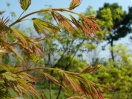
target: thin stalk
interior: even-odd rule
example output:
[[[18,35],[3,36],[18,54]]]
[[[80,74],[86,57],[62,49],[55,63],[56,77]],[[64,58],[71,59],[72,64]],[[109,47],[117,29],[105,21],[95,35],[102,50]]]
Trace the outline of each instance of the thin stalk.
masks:
[[[16,21],[9,25],[9,27],[10,27],[20,22],[25,18],[34,14],[42,12],[46,12],[55,11],[68,12],[78,15],[80,14],[72,11],[72,10],[60,8],[54,8],[52,9],[47,9],[35,11],[28,14],[22,17],[17,19]]]
[[[66,51],[69,49],[67,48],[63,53],[56,64],[52,68],[56,68],[58,66],[56,65],[59,61],[61,61],[61,60],[63,58],[65,53],[66,53]],[[50,74],[52,76],[54,72],[54,70],[51,70]],[[51,88],[51,81],[49,81],[49,84],[50,84],[49,87]],[[59,88],[60,92],[62,87],[59,87],[60,89]],[[50,94],[50,99],[53,99],[51,98],[51,94]],[[62,83],[62,80],[61,81],[60,83]],[[58,98],[59,98],[59,95]],[[59,93],[61,93],[59,92]],[[66,72],[66,71],[65,72]],[[62,79],[62,78],[61,78]]]
[[[64,70],[67,71],[68,70],[71,63],[79,49],[85,40],[81,40],[83,41],[79,44],[79,46],[75,52],[72,58],[69,63],[70,64],[67,64]],[[60,86],[59,89],[59,91],[56,99],[59,99],[62,89],[62,86]],[[63,80],[61,76],[61,85]]]
[[[18,18],[19,20],[20,18],[23,14],[25,12],[24,10]]]
[[[21,70],[16,72],[12,72],[16,74],[19,73],[29,71],[40,70],[44,69],[42,70],[49,70],[53,71],[51,70],[58,71],[62,71],[69,74],[73,74],[74,73],[73,72],[63,70],[55,68],[42,67],[39,67],[35,68],[30,68],[25,70]],[[75,73],[74,74],[78,74],[79,76],[79,73]],[[2,66],[0,65],[0,67],[4,67]]]
[[[49,81],[49,89],[50,99],[52,99],[52,90],[51,81]],[[51,60],[50,53],[48,55],[48,61],[49,63],[47,64],[51,66],[50,62],[51,64]]]
[[[43,67],[40,67],[36,68],[29,68],[25,70],[21,70],[13,73],[15,73],[15,74],[28,71],[40,70],[44,69],[45,70],[54,70],[59,71],[59,69],[51,68]]]
[[[62,87],[60,85],[58,94],[56,98],[57,99],[59,99],[62,89]],[[61,77],[61,82],[60,83],[62,84],[63,79]]]
[[[52,92],[51,81],[49,81],[49,87],[50,99],[52,99]]]

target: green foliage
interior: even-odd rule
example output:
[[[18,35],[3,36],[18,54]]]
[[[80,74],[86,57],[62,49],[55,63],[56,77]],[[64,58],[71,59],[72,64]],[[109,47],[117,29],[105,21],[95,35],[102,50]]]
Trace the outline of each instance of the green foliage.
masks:
[[[106,41],[107,39],[109,43],[115,41],[116,41],[120,38],[124,37],[129,33],[130,33],[131,30],[130,25],[130,21],[131,19],[126,20],[126,17],[130,16],[129,17],[131,16],[129,15],[131,12],[128,13],[128,15],[125,11],[123,11],[121,6],[120,6],[116,3],[111,4],[107,3],[105,3],[104,6],[97,11],[97,18],[102,19],[100,20],[99,21],[100,25],[103,30],[108,30],[106,31],[107,33],[106,38],[107,36]]]
[[[39,99],[39,98],[46,99],[44,93],[39,94],[35,88],[36,81],[37,83],[40,79],[44,78],[45,82],[49,82],[49,89],[51,94],[51,81],[59,86],[59,92],[57,96],[59,99],[60,92],[62,88],[67,91],[75,93],[79,98],[79,96],[88,97],[103,99],[100,88],[94,83],[82,76],[82,74],[88,71],[92,72],[95,69],[87,68],[81,73],[80,69],[84,69],[87,65],[86,62],[76,58],[77,54],[82,55],[78,52],[81,50],[81,46],[85,41],[85,40],[89,38],[93,38],[97,39],[95,32],[101,30],[98,25],[96,19],[93,17],[87,17],[79,13],[73,11],[71,10],[80,5],[81,0],[72,0],[69,9],[65,8],[52,8],[44,9],[32,12],[27,14],[23,16],[23,14],[29,7],[31,3],[31,0],[20,0],[20,5],[23,10],[22,14],[15,20],[9,21],[9,18],[2,17],[0,23],[0,54],[1,58],[0,71],[0,82],[1,88],[0,93],[3,99],[8,97],[7,96],[11,96],[10,89],[16,93],[11,97],[21,96],[27,99],[31,96],[32,98]],[[53,21],[44,20],[37,18],[32,18],[31,21],[33,22],[34,28],[38,34],[36,36],[30,35],[25,31],[20,29],[20,25],[17,26],[15,25],[25,20],[27,17],[36,13],[40,14],[44,13],[48,13],[51,17],[48,19],[53,19]],[[57,58],[55,59],[58,61],[54,61],[53,56],[53,52],[57,49],[56,47],[58,43],[62,45],[60,45],[63,51],[59,51],[55,53]],[[70,13],[69,19],[59,12],[65,12]],[[78,16],[79,20],[73,17],[73,14]],[[16,17],[15,13],[13,12],[11,17]],[[54,20],[58,24],[51,24]],[[92,44],[91,49],[95,48]],[[13,60],[14,64],[9,63]],[[78,68],[73,70],[72,69],[78,66]],[[6,24],[10,21],[12,24]],[[4,12],[0,12],[1,16]],[[79,33],[82,38],[79,38]],[[61,33],[64,29],[65,32]],[[11,6],[8,3],[7,6]],[[88,49],[86,45],[84,47]],[[53,60],[54,64],[51,64]],[[75,35],[75,40],[73,39]],[[76,41],[79,39],[78,43]],[[69,71],[71,68],[71,72]]]
[[[27,10],[31,3],[31,0],[20,0],[20,4],[22,9],[25,11]]]
[[[110,48],[110,49],[114,51],[115,56],[114,56],[116,61],[124,63],[125,64],[121,64],[121,66],[131,67],[132,65],[131,56],[129,52],[124,45],[120,44],[118,44],[114,46]],[[119,50],[120,47],[121,50]]]
[[[130,16],[131,11],[127,13],[124,11],[123,11],[121,6],[120,6],[116,3],[111,4],[107,3],[105,3],[103,7],[99,8],[98,12],[97,10],[97,16],[95,16],[101,20],[97,21],[99,22],[101,28],[102,28],[104,35],[101,37],[105,40],[103,41],[107,41],[107,44],[110,44],[111,48],[114,44],[114,41],[120,40],[119,39],[124,37],[129,33],[131,33],[131,28],[130,23],[131,25],[131,18],[130,20],[131,14]],[[111,49],[111,56],[114,61],[114,53]]]
[[[8,3],[7,1],[6,4],[9,8],[10,4],[9,1]]]
[[[115,55],[115,61],[111,60],[109,60],[96,71],[90,74],[84,76],[88,77],[87,78],[92,80],[93,82],[98,83],[102,86],[103,86],[108,89],[110,90],[104,90],[104,98],[107,99],[111,99],[109,98],[116,99],[131,99],[132,93],[132,89],[131,91],[132,85],[131,86],[132,80],[131,76],[132,72],[131,74],[132,66],[132,55],[131,57],[128,51],[125,46],[121,45],[123,44],[119,44],[114,46],[113,46],[112,50],[114,51]]]
[[[113,21],[112,23],[113,20],[111,16],[112,16],[112,12],[111,12],[110,8],[105,8],[107,9],[102,9],[101,11],[102,17],[104,20],[103,19],[104,24],[103,22],[103,28],[109,28],[113,26]]]
[[[94,10],[92,6],[88,6],[88,9],[87,7],[85,15],[88,16],[96,16],[97,12]]]
[[[71,1],[69,9],[71,10],[75,8],[80,5],[81,1],[82,0],[72,0],[72,3]]]

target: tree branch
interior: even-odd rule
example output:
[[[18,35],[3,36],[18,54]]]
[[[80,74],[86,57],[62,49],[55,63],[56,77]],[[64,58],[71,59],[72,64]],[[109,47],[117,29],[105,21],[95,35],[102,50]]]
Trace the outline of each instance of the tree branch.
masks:
[[[42,12],[49,12],[53,10],[54,11],[68,12],[78,15],[80,14],[72,11],[72,10],[61,8],[52,8],[54,9],[51,8],[49,9],[47,9],[35,11],[28,14],[22,17],[17,19],[16,21],[9,25],[9,27],[10,27],[16,24],[17,23],[21,22],[23,19],[34,14]]]

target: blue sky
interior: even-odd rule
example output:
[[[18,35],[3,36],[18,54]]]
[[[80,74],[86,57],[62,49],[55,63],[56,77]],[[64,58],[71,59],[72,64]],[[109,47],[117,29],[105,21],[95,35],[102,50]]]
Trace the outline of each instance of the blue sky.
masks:
[[[132,6],[132,0],[82,0],[82,2],[80,6],[75,9],[76,12],[84,12],[89,5],[94,6],[92,7],[96,10],[100,7],[102,7],[105,2],[112,3],[117,2],[121,7],[122,5],[123,10],[126,10],[127,12],[128,6]],[[31,5],[26,13],[28,13],[32,11],[37,10],[44,8],[45,8],[45,5],[52,5],[53,8],[68,8],[71,1],[72,0],[32,0],[32,4]],[[6,10],[6,13],[4,14],[8,15],[9,11],[9,10],[6,5],[6,1],[7,2],[11,3],[10,9],[11,11],[15,11],[17,14],[17,15],[21,14],[22,10],[19,5],[19,0],[0,0],[0,10]]]

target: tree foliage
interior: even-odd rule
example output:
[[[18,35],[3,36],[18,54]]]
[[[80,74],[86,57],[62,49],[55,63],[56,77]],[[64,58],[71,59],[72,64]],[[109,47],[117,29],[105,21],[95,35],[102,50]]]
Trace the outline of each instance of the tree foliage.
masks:
[[[101,28],[102,28],[103,35],[99,36],[100,37],[105,40],[103,41],[108,43],[106,44],[111,44],[110,50],[112,54],[112,59],[110,58],[107,59],[109,60],[103,59],[101,61],[100,56],[97,58],[96,59],[98,60],[91,64],[96,64],[101,63],[101,65],[100,69],[88,75],[84,75],[89,79],[90,79],[95,82],[97,82],[103,86],[107,86],[104,88],[108,88],[110,90],[104,90],[104,98],[107,99],[131,99],[132,95],[131,84],[130,85],[132,78],[131,80],[131,75],[132,61],[131,54],[123,44],[118,44],[114,45],[114,41],[116,41],[124,37],[129,33],[131,33],[131,18],[132,20],[131,13],[131,7],[128,8],[128,12],[123,11],[120,6],[116,3],[111,4],[107,3],[106,2],[102,8],[101,8],[96,12],[90,7],[89,6],[84,14],[88,16],[89,15],[91,15],[91,13],[89,13],[89,10],[91,10],[97,18],[101,19],[97,21],[99,22]],[[131,48],[131,46],[127,46],[130,48]],[[96,55],[95,52],[94,55]]]
[[[43,41],[47,41],[51,39],[53,39],[49,37],[53,36],[61,40],[60,35],[61,35],[62,27],[67,31],[72,39],[74,39],[74,35],[80,35],[85,36],[86,39],[96,37],[95,31],[99,31],[101,30],[97,24],[97,20],[93,17],[86,17],[86,16],[73,11],[71,10],[78,6],[81,2],[81,0],[72,0],[69,9],[61,8],[51,8],[35,11],[27,14],[23,16],[23,14],[28,8],[32,2],[30,1],[32,0],[20,0],[20,5],[23,10],[22,14],[15,21],[10,24],[8,24],[9,20],[9,17],[2,16],[4,12],[0,12],[2,17],[0,23],[0,54],[1,58],[0,71],[0,82],[1,88],[0,90],[3,98],[11,95],[10,93],[10,89],[14,91],[15,92],[15,96],[10,96],[12,97],[21,96],[21,95],[25,98],[33,97],[37,98],[42,97],[42,99],[46,98],[44,94],[45,93],[39,94],[36,90],[34,84],[35,82],[39,80],[37,77],[33,77],[30,73],[30,71],[37,71],[39,75],[43,75],[45,78],[50,80],[59,86],[60,86],[66,90],[72,89],[71,90],[71,91],[76,93],[78,98],[85,97],[90,97],[94,99],[99,98],[99,99],[103,99],[103,97],[100,89],[98,85],[94,83],[82,76],[83,73],[89,73],[89,72],[94,70],[94,67],[93,69],[88,67],[82,72],[73,72],[65,71],[68,69],[61,69],[53,67],[47,67],[43,65],[38,65],[39,62],[45,54],[43,53],[46,53],[43,48],[42,44]],[[56,20],[56,24],[51,23],[45,20],[44,20],[37,18],[32,18],[31,20],[33,23],[34,28],[38,34],[42,36],[34,37],[29,36],[25,33],[24,35],[18,28],[14,27],[19,23],[23,21],[29,16],[40,12],[43,13],[49,13],[53,18],[55,22]],[[56,78],[52,75],[49,74],[50,71],[56,71],[57,75],[61,78]],[[9,63],[9,62],[13,56],[16,60],[14,65],[13,65]],[[68,12],[70,16],[70,18],[68,18],[61,14],[60,12],[64,12],[62,13]],[[27,64],[26,61],[32,61],[34,65],[34,66]],[[75,19],[73,15],[73,14],[78,16],[79,20]],[[3,61],[8,60],[7,63]],[[82,33],[78,32],[78,30],[82,32]]]
[[[124,37],[129,33],[131,33],[131,7],[129,8],[129,12],[127,13],[124,11],[123,11],[121,6],[120,6],[116,3],[111,4],[107,3],[105,3],[104,6],[97,11],[97,15],[96,17],[102,20],[100,20],[101,26],[100,26],[106,33],[106,35],[104,39],[107,40],[107,43],[110,44],[111,48],[114,44],[114,41],[120,40],[119,39]],[[111,51],[111,56],[114,61],[113,51]]]
[[[131,91],[132,85],[131,87],[132,79],[131,77],[132,73],[131,74],[132,66],[132,59],[131,61],[132,55],[131,57],[129,52],[124,45],[120,44],[117,44],[116,46],[115,44],[111,50],[115,51],[114,52],[115,61],[111,60],[111,59],[107,61],[103,62],[102,61],[102,65],[99,70],[98,70],[91,74],[85,76],[89,77],[87,78],[90,79],[95,82],[97,82],[103,86],[107,86],[105,87],[109,89],[110,90],[104,90],[104,98],[107,99],[118,99],[116,98],[123,99],[131,99],[132,93],[132,89]]]

